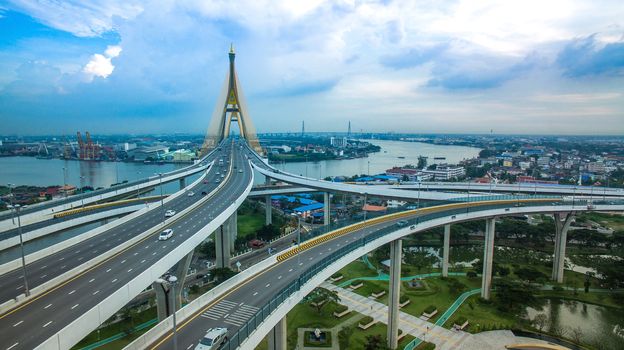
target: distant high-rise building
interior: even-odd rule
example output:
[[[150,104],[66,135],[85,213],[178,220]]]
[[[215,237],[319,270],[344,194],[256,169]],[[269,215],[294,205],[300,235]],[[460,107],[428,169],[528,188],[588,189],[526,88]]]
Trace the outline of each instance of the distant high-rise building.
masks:
[[[351,136],[351,123],[349,120],[348,125],[348,131],[347,138],[349,138],[350,140]]]
[[[301,135],[303,138],[305,131],[305,121],[302,121]]]

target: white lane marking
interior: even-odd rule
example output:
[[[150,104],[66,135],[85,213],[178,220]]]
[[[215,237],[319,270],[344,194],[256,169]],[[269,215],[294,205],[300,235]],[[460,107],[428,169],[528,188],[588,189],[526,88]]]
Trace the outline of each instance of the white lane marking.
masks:
[[[155,251],[152,255],[154,255],[152,256],[156,255],[156,253]]]
[[[128,273],[132,271],[133,269],[132,268],[127,271]]]
[[[93,279],[89,280],[89,283],[93,282],[95,279],[94,277]]]
[[[21,324],[22,322],[23,324],[23,320],[20,321],[13,325],[13,327],[15,327]]]
[[[133,254],[134,256],[138,255],[138,252],[136,252]]]
[[[280,276],[282,275],[278,276],[278,280],[281,280],[282,276]]]
[[[46,277],[48,275],[46,274],[42,275],[40,278],[42,279]]]
[[[46,309],[50,307],[51,305],[52,307],[52,304],[49,304],[43,308]]]
[[[115,283],[118,279],[115,279],[111,281],[113,282],[111,283]]]
[[[97,295],[95,294],[99,293],[99,290],[98,290],[93,293],[91,294],[93,295]]]
[[[75,305],[71,307],[72,310],[77,307],[79,306],[79,304],[75,304]]]
[[[45,266],[43,266],[39,269],[44,269],[48,266],[46,264]]]
[[[73,290],[67,294],[70,295],[74,293],[75,291],[76,290]]]
[[[309,260],[312,260],[314,258],[310,257]]]
[[[17,342],[11,346],[6,349],[9,350],[13,348],[19,344],[19,342]]]
[[[270,283],[265,286],[267,289],[270,285]]]
[[[149,245],[145,246],[145,249],[148,249],[149,247]]]
[[[21,285],[19,286],[14,290],[18,290],[23,287],[23,285]]]
[[[76,254],[80,253],[80,250],[76,250],[78,251],[75,251],[75,255]]]
[[[106,272],[110,272],[111,270],[111,268],[110,268],[106,270]]]
[[[145,259],[140,262],[143,263],[146,261],[146,260]]]
[[[304,263],[299,263],[299,266],[302,266],[303,264]]]
[[[194,344],[189,345],[186,349],[187,349],[187,350],[191,348],[191,346],[192,348]]]
[[[54,321],[50,321],[44,325],[43,324],[44,329],[46,327]]]
[[[255,296],[259,293],[257,292],[255,292],[254,291],[253,296]]]
[[[121,264],[125,263],[127,261],[125,259],[121,261]]]
[[[80,257],[76,260],[80,261],[84,258],[82,257]]]
[[[293,271],[292,267],[291,270],[290,268],[288,272],[292,272]]]

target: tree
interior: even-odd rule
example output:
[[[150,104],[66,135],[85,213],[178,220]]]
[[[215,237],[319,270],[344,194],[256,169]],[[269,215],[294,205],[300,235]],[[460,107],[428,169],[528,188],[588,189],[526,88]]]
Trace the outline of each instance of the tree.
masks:
[[[365,350],[379,350],[384,349],[382,336],[380,335],[368,335],[370,336],[366,336],[366,341]]]
[[[345,327],[338,332],[338,337],[339,345],[340,349],[348,349],[350,344],[350,339],[354,331],[352,327]]]
[[[427,164],[427,157],[421,156],[419,156],[418,159],[417,168],[422,169],[426,168]]]
[[[313,290],[310,294],[310,298],[309,299],[311,303],[316,309],[319,314],[320,314],[323,306],[329,302],[333,301],[337,303],[341,300],[338,295],[335,291],[331,291],[325,288],[318,287]]]
[[[535,281],[539,279],[547,278],[547,276],[542,272],[532,267],[523,267],[521,268],[514,271],[514,272],[520,279],[525,280],[531,282]]]
[[[228,279],[236,274],[236,272],[228,268],[215,268],[211,273],[214,277],[216,280],[217,284],[218,284]]]
[[[500,310],[509,312],[510,311],[514,311],[521,308],[522,305],[533,304],[536,299],[532,292],[534,291],[530,284],[513,281],[510,281],[503,279],[495,281],[494,286],[496,292],[494,300]]]
[[[436,258],[427,252],[423,251],[410,251],[405,254],[405,262],[409,265],[416,267],[419,274],[422,268],[431,266],[435,262]]]
[[[546,314],[539,313],[541,314],[536,315],[533,320],[533,323],[537,329],[541,332],[546,325],[548,321],[548,318]]]
[[[455,278],[449,278],[448,280],[449,292],[452,294],[459,294],[466,290],[467,286]]]

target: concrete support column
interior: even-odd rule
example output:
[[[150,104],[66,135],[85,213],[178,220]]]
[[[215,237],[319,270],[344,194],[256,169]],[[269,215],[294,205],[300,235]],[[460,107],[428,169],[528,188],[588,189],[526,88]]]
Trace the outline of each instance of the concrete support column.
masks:
[[[272,223],[272,204],[271,197],[270,195],[266,195],[265,198],[265,225],[273,224]]]
[[[171,315],[171,305],[169,302],[170,294],[172,291],[170,286],[166,283],[153,282],[152,287],[155,292],[157,308],[157,313],[159,321],[162,321]],[[191,251],[188,255],[181,259],[176,265],[174,269],[174,274],[178,280],[178,285],[175,289],[175,294],[174,299],[176,303],[176,310],[179,310],[182,304],[182,293],[187,275],[187,272],[192,261],[193,251]]]
[[[390,258],[391,262],[390,271],[390,280],[388,304],[388,324],[387,331],[388,347],[391,349],[396,349],[398,345],[399,317],[400,288],[401,278],[402,246],[402,241],[398,239],[390,243]]]
[[[227,230],[223,227],[227,225],[227,221],[217,229],[214,234],[215,238],[216,261],[215,263],[217,268],[230,268],[230,249],[229,236]]]
[[[483,267],[482,278],[481,297],[489,301],[491,293],[492,271],[493,257],[494,247],[495,225],[495,218],[486,219],[485,240],[484,248]]]
[[[444,226],[443,254],[442,269],[442,276],[447,278],[448,274],[448,270],[450,250],[450,240],[451,226],[452,225],[448,224]]]
[[[232,254],[235,250],[235,243],[237,236],[237,212],[235,212],[227,221],[228,227],[229,241],[230,245],[229,247]]]
[[[559,283],[563,283],[564,273],[565,252],[567,241],[567,232],[574,216],[572,213],[563,214],[557,212],[554,216],[556,233],[555,240],[555,247],[553,263],[552,278],[555,281]]]
[[[170,313],[169,308],[170,310],[170,305],[168,297],[169,288],[163,284],[157,282],[153,282],[152,287],[155,292],[156,300],[158,321],[160,322],[167,318]]]
[[[182,190],[186,187],[186,183],[185,178],[180,178],[179,181],[179,186],[180,190]]]
[[[275,326],[268,334],[268,350],[287,350],[287,320],[285,315]]]
[[[330,194],[329,192],[325,192],[324,195],[324,225],[329,225],[330,223]]]

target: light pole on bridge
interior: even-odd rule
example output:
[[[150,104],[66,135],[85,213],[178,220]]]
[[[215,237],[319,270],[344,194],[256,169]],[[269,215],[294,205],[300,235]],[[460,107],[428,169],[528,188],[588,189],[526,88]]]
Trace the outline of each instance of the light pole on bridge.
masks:
[[[18,229],[18,233],[20,241],[21,258],[22,262],[23,278],[25,291],[25,295],[28,296],[30,295],[29,287],[28,287],[26,267],[24,249],[22,233],[21,224],[20,209],[22,208],[18,203],[13,205],[9,205],[8,208],[13,211],[14,210],[17,215]],[[22,207],[26,209],[26,206]]]

